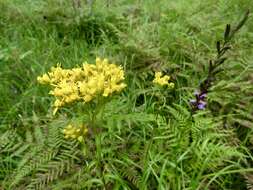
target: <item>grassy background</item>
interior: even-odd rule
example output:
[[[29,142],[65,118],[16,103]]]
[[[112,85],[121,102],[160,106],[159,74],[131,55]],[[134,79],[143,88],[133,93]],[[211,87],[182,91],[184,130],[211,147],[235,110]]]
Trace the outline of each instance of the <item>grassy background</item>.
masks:
[[[252,9],[252,1],[224,0],[179,0],[175,1],[157,0],[120,0],[94,1],[94,5],[84,1],[70,0],[0,0],[0,121],[1,147],[0,152],[1,166],[0,183],[3,189],[93,189],[244,189],[253,186],[252,164],[253,90],[253,47],[253,23],[251,17],[233,41],[228,60],[224,66],[224,71],[219,76],[208,97],[210,105],[207,111],[197,114],[196,122],[191,122],[188,101],[192,97],[192,93],[206,75],[208,60],[215,56],[215,42],[223,38],[224,27],[227,23],[236,24],[247,9]],[[83,156],[71,146],[78,146],[73,142],[65,142],[57,130],[66,124],[66,114],[73,119],[78,119],[83,113],[67,107],[56,119],[51,114],[51,103],[54,99],[48,95],[48,89],[37,84],[36,77],[46,72],[59,62],[65,69],[79,65],[85,60],[92,63],[96,56],[106,57],[124,66],[126,72],[128,88],[108,105],[105,124],[107,131],[101,134],[104,144],[102,150],[93,150],[92,154],[102,154],[98,157],[90,155]],[[151,85],[152,71],[161,70],[171,75],[176,85],[175,90],[153,93]],[[41,162],[39,153],[50,150],[47,158]],[[49,142],[56,142],[56,136],[60,141],[59,145],[52,146]],[[189,135],[193,135],[193,143],[186,140]],[[91,136],[88,144],[92,144],[96,138]],[[68,154],[59,153],[63,148]],[[69,165],[70,169],[64,168],[62,164]],[[57,161],[69,160],[68,164]],[[49,168],[54,164],[59,167]],[[48,131],[53,132],[48,137]],[[68,155],[75,155],[75,159]],[[31,157],[37,158],[31,161]]]

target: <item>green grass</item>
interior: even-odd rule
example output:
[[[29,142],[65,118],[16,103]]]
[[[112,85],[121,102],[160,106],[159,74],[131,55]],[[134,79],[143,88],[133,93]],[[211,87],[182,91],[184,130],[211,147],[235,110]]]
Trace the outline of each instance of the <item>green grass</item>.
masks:
[[[222,67],[224,71],[219,74],[208,96],[208,108],[204,111],[200,111],[193,116],[188,102],[193,96],[193,92],[206,77],[209,60],[216,56],[216,40],[222,40],[225,26],[230,22],[233,27],[249,8],[253,12],[252,1],[224,0],[216,1],[180,0],[174,1],[158,0],[119,0],[95,1],[92,6],[82,0],[79,8],[77,0],[0,0],[0,155],[0,189],[112,189],[116,190],[137,189],[183,190],[225,189],[253,189],[253,158],[252,154],[253,142],[252,130],[253,124],[253,47],[253,23],[251,17],[231,42],[232,47],[228,54],[228,59]],[[81,145],[76,142],[64,139],[61,129],[70,121],[79,121],[86,117],[79,106],[63,108],[56,116],[52,115],[52,105],[54,98],[48,94],[49,88],[38,84],[36,77],[45,73],[58,63],[64,68],[71,68],[81,64],[85,60],[93,64],[96,56],[104,57],[123,66],[126,74],[127,88],[120,94],[115,96],[106,104],[100,131],[86,137],[85,145]],[[163,71],[171,76],[175,86],[173,90],[154,89],[152,80],[154,71]]]

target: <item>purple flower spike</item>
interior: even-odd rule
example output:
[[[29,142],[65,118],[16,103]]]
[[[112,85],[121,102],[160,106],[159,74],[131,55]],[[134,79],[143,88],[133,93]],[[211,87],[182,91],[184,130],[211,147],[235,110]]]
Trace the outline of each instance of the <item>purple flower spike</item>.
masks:
[[[205,100],[207,96],[207,92],[206,91],[202,91],[196,90],[194,92],[195,99],[192,99],[189,101],[191,105],[193,108],[193,110],[204,110],[206,108],[207,102]]]

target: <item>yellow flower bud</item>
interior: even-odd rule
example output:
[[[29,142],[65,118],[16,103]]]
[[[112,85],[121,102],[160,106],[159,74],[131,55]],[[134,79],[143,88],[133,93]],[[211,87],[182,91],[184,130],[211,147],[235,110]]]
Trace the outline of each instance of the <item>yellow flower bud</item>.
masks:
[[[84,125],[78,125],[74,126],[70,124],[71,125],[66,126],[64,130],[63,128],[63,133],[65,138],[70,138],[78,140],[79,142],[83,142],[84,140],[84,136],[87,134],[88,130],[86,126]]]

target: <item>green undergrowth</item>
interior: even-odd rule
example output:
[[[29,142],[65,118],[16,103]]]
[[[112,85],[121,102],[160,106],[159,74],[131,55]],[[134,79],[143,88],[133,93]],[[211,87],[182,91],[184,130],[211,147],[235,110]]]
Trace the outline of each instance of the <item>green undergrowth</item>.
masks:
[[[216,1],[180,0],[175,1],[155,0],[140,0],[136,1],[120,0],[95,1],[73,0],[0,0],[0,156],[0,189],[53,189],[57,190],[68,189],[112,189],[116,190],[139,189],[147,190],[158,189],[162,190],[253,189],[253,164],[252,160],[253,140],[252,132],[253,122],[253,24],[251,17],[232,41],[227,60],[208,94],[208,108],[193,115],[188,101],[193,98],[193,92],[206,77],[208,69],[209,60],[214,58],[216,54],[215,42],[223,38],[224,28],[229,22],[233,27],[241,18],[247,9],[253,10],[251,1],[225,0]],[[63,68],[72,68],[86,61],[93,63],[97,56],[103,57],[122,66],[125,72],[125,81],[127,85],[123,92],[111,98],[106,104],[104,110],[103,123],[99,130],[88,134],[83,145],[63,137],[62,130],[70,121],[81,121],[85,117],[79,105],[62,109],[54,116],[52,112],[53,97],[48,94],[49,88],[38,84],[36,77],[49,71],[51,67],[60,63]],[[156,89],[152,83],[154,71],[162,71],[170,76],[175,85],[174,89]]]

